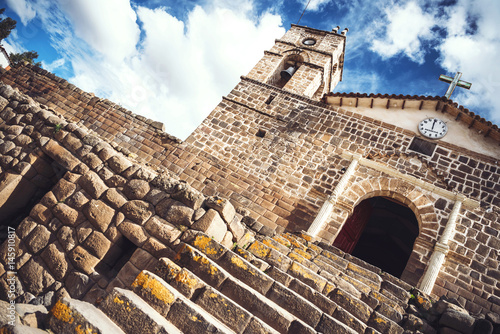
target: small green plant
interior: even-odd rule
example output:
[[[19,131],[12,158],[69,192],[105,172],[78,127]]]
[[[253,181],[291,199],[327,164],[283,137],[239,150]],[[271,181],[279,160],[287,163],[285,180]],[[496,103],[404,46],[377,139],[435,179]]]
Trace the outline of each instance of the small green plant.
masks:
[[[62,124],[56,124],[54,130],[54,132],[55,134],[59,132],[62,128]]]

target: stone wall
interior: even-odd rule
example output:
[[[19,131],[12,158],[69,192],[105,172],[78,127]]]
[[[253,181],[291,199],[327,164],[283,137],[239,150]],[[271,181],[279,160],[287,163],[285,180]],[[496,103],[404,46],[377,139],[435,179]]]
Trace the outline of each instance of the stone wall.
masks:
[[[49,188],[39,202],[34,205],[16,227],[13,221],[3,223],[15,229],[15,235],[0,246],[0,299],[7,300],[10,285],[6,279],[15,278],[17,302],[28,302],[35,298],[49,305],[59,297],[69,296],[93,302],[107,290],[129,284],[141,270],[147,268],[148,264],[164,256],[172,256],[174,243],[186,229],[203,231],[222,244],[231,247],[234,242],[249,243],[255,234],[239,221],[242,217],[227,200],[216,197],[205,197],[188,185],[161,168],[151,169],[118,151],[85,126],[68,121],[62,116],[6,85],[0,85],[0,199],[6,203],[13,196],[20,196],[17,190],[26,188],[22,182],[36,185],[56,176],[50,165],[57,165],[60,176],[53,180],[55,185]],[[15,245],[15,255],[8,248]]]
[[[419,233],[404,278],[416,285],[424,272],[436,242],[443,231],[454,203],[454,194],[464,194],[472,204],[461,211],[457,231],[450,245],[451,250],[434,292],[462,298],[473,309],[481,309],[489,297],[500,295],[497,279],[499,230],[498,212],[500,181],[496,159],[464,149],[456,145],[438,142],[434,154],[430,157],[408,149],[416,133],[335,107],[321,104],[250,79],[244,78],[185,142],[177,147],[172,154],[182,158],[166,166],[199,190],[210,195],[222,195],[230,199],[236,206],[248,209],[252,217],[268,227],[296,231],[307,229],[325,200],[332,192],[351,160],[346,154],[356,153],[383,167],[358,166],[333,212],[328,225],[320,234],[325,240],[332,241],[355,206],[364,199],[376,196],[391,197],[410,207],[419,221]],[[272,102],[265,103],[272,94]]]

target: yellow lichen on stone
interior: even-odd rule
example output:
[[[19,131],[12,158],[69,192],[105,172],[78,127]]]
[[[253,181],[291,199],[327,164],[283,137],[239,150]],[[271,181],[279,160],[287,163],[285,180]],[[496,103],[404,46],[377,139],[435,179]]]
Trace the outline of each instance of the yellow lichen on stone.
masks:
[[[139,286],[148,291],[159,300],[160,300],[167,304],[172,304],[175,300],[175,296],[157,280],[151,277],[145,273],[141,272],[132,284],[132,287],[139,287]]]
[[[194,241],[193,245],[204,252],[205,254],[210,255],[216,255],[219,251],[215,248],[210,246],[212,239],[206,236],[197,236]]]
[[[62,321],[70,324],[74,322],[74,319],[72,315],[72,310],[65,304],[60,301],[57,301],[57,302],[52,309],[51,312],[54,316],[56,318]]]
[[[294,251],[303,257],[309,260],[312,259],[313,256],[305,251],[304,251],[300,249],[295,249]]]
[[[190,277],[188,272],[184,271],[180,271],[175,278],[176,281],[187,286],[187,287],[191,289],[195,288],[198,283],[198,281],[194,278]]]
[[[231,262],[237,266],[245,270],[248,270],[248,266],[238,257],[237,256],[233,256],[231,259]]]
[[[312,240],[312,237],[311,236],[304,233],[299,233],[299,236],[303,239],[309,242],[313,241]]]
[[[270,251],[266,246],[258,241],[256,241],[252,243],[248,249],[251,253],[260,258],[263,258],[267,256]]]
[[[91,330],[93,329],[89,328],[88,328],[84,330],[81,327],[81,325],[78,325],[75,329],[76,333],[79,334],[97,334],[97,332]]]
[[[273,240],[274,240],[279,243],[287,247],[291,247],[291,245],[290,241],[286,239],[279,236],[275,236],[274,238],[273,236]]]
[[[281,251],[278,247],[272,244],[269,240],[265,239],[261,242],[265,245],[274,249],[278,251]]]

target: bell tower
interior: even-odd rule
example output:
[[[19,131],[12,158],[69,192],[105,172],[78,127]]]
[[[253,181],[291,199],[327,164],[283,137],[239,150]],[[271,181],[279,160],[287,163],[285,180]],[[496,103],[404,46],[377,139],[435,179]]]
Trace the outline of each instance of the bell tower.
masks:
[[[280,39],[276,40],[274,45],[248,74],[247,78],[271,85],[299,95],[305,96],[319,101],[324,94],[330,92],[342,78],[345,44],[345,37],[347,28],[339,34],[338,27],[329,32],[292,24],[291,29]]]

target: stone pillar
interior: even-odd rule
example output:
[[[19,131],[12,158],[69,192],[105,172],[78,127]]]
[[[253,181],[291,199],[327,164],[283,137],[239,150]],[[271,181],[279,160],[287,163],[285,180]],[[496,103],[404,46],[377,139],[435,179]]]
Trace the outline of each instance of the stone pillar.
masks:
[[[320,209],[318,214],[306,233],[314,237],[323,229],[337,200],[340,195],[344,190],[350,178],[353,174],[361,156],[357,154],[353,156],[351,163],[339,182],[335,188],[331,196],[329,196]]]
[[[448,243],[455,233],[455,229],[459,212],[464,201],[465,197],[461,195],[457,198],[444,231],[439,241],[436,243],[433,254],[431,256],[428,267],[422,280],[419,287],[424,293],[429,294],[431,293],[438,275],[449,249]]]

